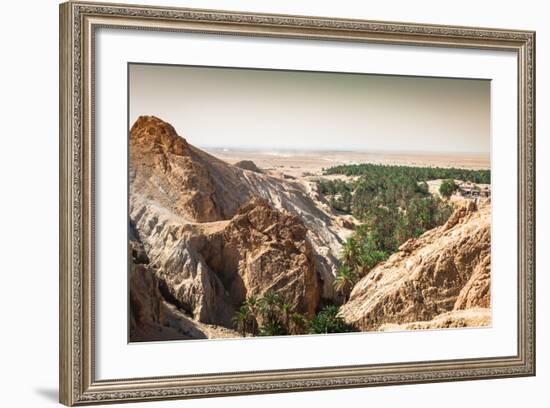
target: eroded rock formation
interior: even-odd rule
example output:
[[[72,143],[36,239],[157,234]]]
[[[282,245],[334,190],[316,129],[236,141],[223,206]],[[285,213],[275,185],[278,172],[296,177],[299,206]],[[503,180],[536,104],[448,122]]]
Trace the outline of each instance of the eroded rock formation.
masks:
[[[156,276],[154,272],[148,265],[149,261],[135,229],[131,223],[129,232],[130,238],[130,249],[129,276],[130,316],[129,333],[131,341],[145,341],[187,339],[202,339],[210,337],[236,337],[237,333],[227,328],[211,326],[192,320],[166,299],[161,290],[161,281]]]
[[[241,160],[233,165],[242,169],[251,171],[259,173],[262,173],[262,170],[256,166],[256,165],[253,161],[249,160]]]
[[[231,219],[244,204],[257,197],[265,199],[276,210],[299,216],[306,229],[306,239],[310,244],[315,267],[322,284],[322,296],[329,299],[336,297],[332,284],[338,268],[338,257],[343,241],[352,233],[350,229],[343,227],[341,217],[333,212],[318,192],[315,182],[285,180],[253,171],[248,171],[224,162],[189,144],[177,134],[172,126],[153,116],[142,116],[133,124],[130,135],[130,217],[135,223],[143,239],[148,254],[153,262],[173,245],[182,233],[198,223],[226,222]],[[198,264],[197,275],[202,275],[200,263],[193,258],[186,262]],[[180,256],[187,244],[179,242]],[[190,292],[196,292],[198,288],[187,287]],[[180,267],[181,260],[174,263]]]
[[[358,282],[351,293],[349,302],[342,307],[341,312],[346,321],[362,330],[375,330],[386,324],[425,322],[437,318],[439,323],[433,322],[434,327],[443,327],[446,323],[451,327],[449,317],[443,314],[454,310],[476,308],[488,308],[490,304],[490,206],[486,205],[478,209],[472,201],[468,201],[462,207],[458,208],[443,226],[428,231],[418,238],[409,240],[401,246],[399,251],[373,269],[370,273]],[[415,323],[419,328],[424,323]]]
[[[141,336],[137,327],[170,328],[167,338],[187,333],[201,339],[199,324],[210,324],[231,327],[233,314],[247,296],[260,296],[269,290],[275,290],[299,311],[307,315],[314,313],[322,295],[332,297],[332,280],[337,267],[337,254],[347,231],[337,221],[337,216],[318,205],[312,196],[312,188],[309,184],[293,183],[230,165],[190,145],[176,133],[173,127],[156,117],[139,117],[130,132],[130,220],[137,236],[132,245],[134,256],[131,271],[132,328],[137,337]]]
[[[476,266],[470,279],[462,289],[454,306],[454,310],[460,310],[474,308],[490,308],[491,272],[491,260],[490,256],[485,256]]]
[[[306,239],[307,230],[298,217],[275,210],[263,199],[255,198],[244,204],[230,221],[187,225],[175,233],[179,238],[165,246],[165,251],[155,258],[156,273],[162,282],[161,287],[165,294],[179,309],[184,310],[201,322],[231,327],[234,312],[248,296],[262,296],[267,290],[273,290],[280,294],[298,311],[312,316],[320,299],[320,284],[313,257],[311,246]]]

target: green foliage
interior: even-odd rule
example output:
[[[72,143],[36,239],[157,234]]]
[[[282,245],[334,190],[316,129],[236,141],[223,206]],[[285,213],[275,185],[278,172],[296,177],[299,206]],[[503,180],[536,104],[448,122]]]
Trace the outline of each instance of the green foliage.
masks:
[[[418,185],[419,191],[425,195],[429,193],[429,187],[426,181],[421,181],[423,182],[419,182]]]
[[[234,315],[232,319],[237,329],[243,337],[245,337],[252,317],[249,307],[242,305],[237,311]]]
[[[344,263],[348,265],[352,265],[355,258],[356,258],[359,251],[359,247],[357,239],[353,238],[350,238],[343,244],[341,252],[341,257]]]
[[[339,293],[343,295],[346,302],[352,289],[358,280],[358,276],[356,272],[348,265],[344,264],[341,267],[334,281],[333,285],[335,290]]]
[[[289,333],[291,329],[291,319],[293,315],[293,305],[285,302],[283,298],[277,293],[273,291],[268,291],[260,298],[253,296],[247,298],[235,313],[232,319],[236,329],[245,337],[246,333],[250,333],[254,336],[284,335]],[[263,323],[261,327],[258,323],[259,320]]]
[[[254,336],[269,336],[312,333],[334,333],[355,331],[353,327],[346,324],[344,320],[338,316],[338,306],[327,306],[310,320],[304,315],[294,311],[294,306],[284,301],[283,297],[272,291],[267,291],[262,298],[248,297],[232,317],[235,327],[245,338],[248,332]],[[263,322],[261,326],[257,325],[259,321]]]
[[[266,292],[262,298],[260,298],[258,302],[260,315],[266,320],[272,322],[277,321],[279,314],[281,305],[283,301],[280,295],[275,292],[270,290],[271,291]]]
[[[346,300],[356,282],[378,263],[388,258],[392,253],[396,252],[401,244],[410,238],[417,237],[426,231],[444,223],[452,213],[452,207],[441,199],[430,194],[426,180],[438,178],[447,178],[452,184],[446,181],[444,189],[457,189],[451,178],[470,180],[476,182],[490,182],[490,171],[477,171],[469,170],[376,165],[371,164],[339,166],[324,170],[325,174],[344,174],[348,176],[359,176],[353,181],[332,180],[319,180],[320,191],[328,197],[330,202],[336,209],[351,212],[362,224],[356,230],[355,234],[345,242],[341,255],[342,266],[334,283],[335,290],[342,294]],[[351,205],[343,205],[342,198],[347,191],[351,196]]]
[[[437,179],[454,179],[472,182],[478,184],[490,184],[491,177],[490,170],[473,170],[454,168],[424,167],[416,167],[388,165],[367,164],[342,165],[324,169],[324,174],[329,175],[335,175],[339,174],[349,176],[362,176],[366,175],[376,178],[385,177],[389,175],[394,176],[398,176],[413,177],[416,182]]]
[[[395,204],[391,204],[388,206],[375,206],[371,208],[365,209],[364,219],[369,231],[368,239],[372,241],[374,248],[383,252],[390,253],[396,251],[398,243],[394,233],[397,227],[401,215],[398,208]]]
[[[458,187],[452,179],[447,179],[442,182],[439,189],[439,193],[440,193],[442,197],[448,198],[456,191]]]
[[[318,182],[320,192],[329,199],[331,206],[337,210],[348,213],[351,213],[352,203],[352,198],[353,184],[340,180],[322,180],[321,178]]]
[[[291,324],[291,332],[293,333],[300,334],[304,334],[307,330],[308,326],[308,322],[307,317],[300,313],[292,313],[290,320]]]
[[[293,313],[293,304],[282,302],[279,307],[280,315],[280,319],[285,332],[290,332],[291,328],[290,323],[291,316]]]
[[[363,276],[378,263],[387,259],[388,253],[378,248],[375,243],[370,234],[368,234],[365,228],[357,228],[356,237],[360,242],[359,251],[354,260],[355,264],[354,266],[360,276]]]
[[[264,325],[260,327],[260,331],[259,332],[260,336],[270,336],[283,335],[287,334],[280,322],[274,321],[269,321],[264,324]]]
[[[428,198],[416,198],[412,200],[407,207],[406,212],[402,214],[394,234],[395,238],[399,245],[410,238],[418,237],[426,231],[442,224],[448,219],[452,212],[452,205],[443,202],[435,196]]]
[[[339,308],[333,305],[329,305],[322,310],[309,322],[309,333],[313,334],[332,333],[343,333],[356,331],[353,327],[347,324],[339,315]]]
[[[246,298],[243,306],[247,307],[250,313],[248,329],[250,330],[253,336],[255,336],[258,334],[259,328],[257,320],[257,316],[259,312],[260,307],[260,303],[257,297],[253,296],[249,296],[251,297]]]

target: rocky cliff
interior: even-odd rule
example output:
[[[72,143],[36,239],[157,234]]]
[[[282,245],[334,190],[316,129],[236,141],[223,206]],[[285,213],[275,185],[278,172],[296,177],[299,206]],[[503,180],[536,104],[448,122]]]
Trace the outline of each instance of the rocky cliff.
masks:
[[[151,267],[145,251],[134,226],[130,223],[129,236],[129,258],[130,313],[129,336],[131,341],[179,340],[184,339],[203,339],[212,337],[221,338],[235,338],[239,333],[223,327],[208,325],[194,320],[180,310],[168,299],[161,289],[163,287],[162,282],[155,274]]]
[[[163,245],[147,245],[147,241],[155,241],[155,234],[161,234],[163,229],[196,223],[224,221],[231,219],[242,205],[256,197],[265,199],[274,209],[298,216],[306,228],[306,239],[311,244],[314,263],[322,284],[322,296],[326,298],[336,298],[332,284],[338,268],[338,256],[344,239],[353,233],[340,216],[335,214],[319,192],[315,182],[299,180],[285,180],[228,164],[187,143],[171,125],[153,116],[141,116],[130,130],[130,217],[143,232],[144,241],[149,248],[163,248]],[[157,231],[151,231],[150,225],[154,225]]]
[[[190,223],[181,225],[163,219],[158,235],[139,220],[137,225],[147,232],[152,246],[163,245],[164,251],[150,251],[153,268],[161,282],[160,286],[164,296],[180,309],[201,322],[231,327],[234,312],[248,296],[260,296],[269,290],[276,290],[300,312],[311,315],[315,311],[321,294],[319,276],[316,272],[311,246],[306,239],[307,230],[297,217],[274,209],[265,200],[256,198],[244,204],[230,220],[200,224]]]
[[[211,324],[232,327],[231,317],[247,296],[264,294],[267,290],[276,290],[300,312],[312,316],[321,298],[336,298],[332,284],[338,265],[337,259],[343,240],[352,233],[330,209],[316,189],[316,183],[284,180],[266,175],[247,165],[245,169],[224,162],[189,144],[177,134],[172,126],[153,116],[143,116],[136,121],[130,130],[129,206],[130,222],[135,229],[141,250],[137,252],[131,273],[131,297],[134,303],[132,319],[140,319],[160,325],[145,309],[156,310],[163,305],[172,305],[179,314],[200,324]],[[154,298],[160,294],[161,302],[156,304]],[[186,325],[178,334],[190,330]],[[183,325],[172,321],[170,327]],[[138,304],[149,301],[149,306]]]
[[[490,321],[490,267],[491,261],[490,218],[490,204],[477,208],[473,201],[467,201],[464,205],[457,209],[443,226],[428,231],[418,238],[409,240],[401,246],[399,251],[373,269],[355,285],[349,300],[341,309],[341,314],[347,322],[362,330],[386,329],[400,323],[402,328],[459,327],[465,326],[468,319],[477,325],[487,325]],[[474,314],[463,309],[485,309]]]

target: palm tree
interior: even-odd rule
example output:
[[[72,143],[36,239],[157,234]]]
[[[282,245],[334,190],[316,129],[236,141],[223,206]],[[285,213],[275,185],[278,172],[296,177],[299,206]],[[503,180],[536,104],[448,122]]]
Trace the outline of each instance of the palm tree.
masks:
[[[339,314],[339,307],[334,305],[329,305],[322,309],[309,323],[309,333],[315,334],[328,333],[342,333],[356,331],[354,327],[347,324]]]
[[[232,319],[236,326],[238,331],[241,332],[242,337],[246,337],[246,333],[249,320],[251,315],[250,310],[247,306],[241,306],[235,313]]]
[[[305,316],[303,314],[299,313],[294,313],[291,315],[292,331],[293,333],[298,334],[302,334],[306,332],[307,328],[307,320]]]
[[[244,304],[246,305],[253,311],[257,310],[258,306],[258,298],[255,296],[250,296],[246,298]]]
[[[357,257],[357,272],[358,278],[362,277],[380,262],[386,259],[386,254],[382,251],[376,249],[371,243],[370,237],[366,244],[362,246],[361,250]]]
[[[259,303],[258,298],[254,296],[248,296],[243,304],[245,306],[250,310],[250,316],[251,330],[254,337],[258,334],[258,321]]]
[[[268,322],[260,328],[260,336],[269,336],[284,335],[285,333],[283,328],[279,322]]]
[[[277,316],[280,309],[281,299],[280,295],[273,291],[269,290],[262,297],[259,302],[260,310],[262,314],[269,322],[273,322],[277,321]]]
[[[347,265],[343,265],[340,269],[337,275],[333,284],[335,290],[344,296],[344,302],[347,302],[350,293],[357,280],[357,276],[354,270]]]
[[[280,309],[283,326],[286,331],[286,332],[290,334],[290,317],[292,312],[293,306],[292,304],[284,302],[280,305]]]
[[[364,276],[368,271],[370,268],[370,258],[369,254],[363,252],[358,255],[357,260],[357,272],[360,276]]]
[[[344,265],[345,264],[352,268],[355,266],[355,261],[358,250],[358,245],[356,239],[350,237],[343,245],[341,254]]]

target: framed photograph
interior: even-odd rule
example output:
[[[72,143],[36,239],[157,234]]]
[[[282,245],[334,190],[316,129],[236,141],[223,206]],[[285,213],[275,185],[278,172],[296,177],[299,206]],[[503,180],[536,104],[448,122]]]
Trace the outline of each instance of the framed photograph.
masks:
[[[141,6],[70,2],[60,5],[60,402],[72,405],[525,376],[535,375],[535,32],[524,31]]]

